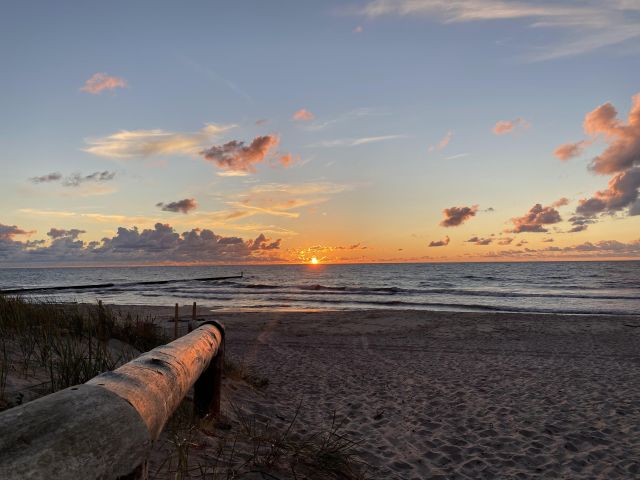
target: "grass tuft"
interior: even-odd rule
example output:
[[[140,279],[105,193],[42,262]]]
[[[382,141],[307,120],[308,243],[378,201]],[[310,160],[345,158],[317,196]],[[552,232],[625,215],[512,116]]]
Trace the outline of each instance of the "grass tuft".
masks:
[[[51,393],[76,384],[83,383],[105,371],[111,370],[134,357],[136,352],[115,352],[109,346],[110,339],[118,339],[140,351],[146,351],[167,341],[152,319],[116,315],[109,309],[100,305],[59,304],[30,298],[4,296],[0,295],[0,410],[21,402],[30,387],[11,393],[14,397],[9,399],[8,381],[12,375],[22,375],[22,384],[38,386],[38,394]],[[37,392],[31,391],[31,398]]]

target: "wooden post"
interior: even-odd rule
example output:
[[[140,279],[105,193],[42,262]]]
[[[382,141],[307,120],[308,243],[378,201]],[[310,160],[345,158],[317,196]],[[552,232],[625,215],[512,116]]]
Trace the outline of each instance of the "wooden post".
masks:
[[[193,302],[192,313],[192,318],[191,322],[188,323],[188,332],[192,332],[195,327],[197,318],[197,307],[196,302]]]
[[[179,312],[179,305],[177,302],[175,305],[174,328],[174,339],[178,339],[178,332]]]
[[[108,338],[108,333],[106,327],[106,320],[102,300],[98,300],[98,328],[99,330],[98,335],[101,337]]]
[[[222,380],[224,368],[225,346],[225,332],[224,327],[221,323],[214,321],[209,321],[204,324],[215,325],[221,333],[221,341],[218,347],[217,354],[212,359],[209,365],[194,384],[194,412],[197,416],[202,418],[210,414],[216,417],[220,417],[221,405],[221,400]]]

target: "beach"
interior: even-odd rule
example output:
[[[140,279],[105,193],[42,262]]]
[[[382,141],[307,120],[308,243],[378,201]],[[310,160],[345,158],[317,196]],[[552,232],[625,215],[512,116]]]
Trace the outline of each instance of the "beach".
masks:
[[[340,423],[341,434],[357,442],[357,459],[367,465],[370,478],[418,479],[427,478],[550,478],[634,478],[640,476],[640,319],[636,316],[602,316],[435,312],[417,311],[219,312],[213,315],[199,310],[198,317],[223,321],[227,330],[227,356],[268,380],[267,388],[249,388],[226,382],[223,407],[231,419],[240,412],[283,429],[296,417],[292,428],[300,434]],[[173,309],[157,307],[119,307],[152,314],[172,328]]]

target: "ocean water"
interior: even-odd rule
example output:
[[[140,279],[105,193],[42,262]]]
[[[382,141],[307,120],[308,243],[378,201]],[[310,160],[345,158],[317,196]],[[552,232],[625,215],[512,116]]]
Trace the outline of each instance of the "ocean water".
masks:
[[[95,302],[99,299],[109,303],[167,305],[197,302],[212,309],[238,310],[401,309],[472,311],[548,312],[600,314],[640,314],[640,262],[552,262],[548,263],[478,263],[408,264],[317,265],[195,266],[0,269],[0,290],[24,288],[98,284],[114,284],[85,290],[52,290],[23,294],[63,301]],[[236,275],[244,273],[243,278],[218,281],[194,281],[195,278]],[[167,283],[148,285],[139,282],[172,280]]]

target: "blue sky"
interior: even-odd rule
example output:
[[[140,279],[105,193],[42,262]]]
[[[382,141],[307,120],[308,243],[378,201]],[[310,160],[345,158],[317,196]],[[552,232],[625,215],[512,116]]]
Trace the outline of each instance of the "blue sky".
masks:
[[[600,139],[579,157],[562,163],[553,153],[559,145],[584,139],[584,116],[606,101],[616,107],[623,122],[639,89],[640,6],[631,1],[581,2],[381,0],[344,2],[165,2],[8,2],[0,22],[0,52],[5,72],[0,78],[0,159],[2,163],[0,223],[27,233],[6,233],[4,240],[28,258],[39,247],[47,261],[55,261],[49,228],[85,230],[71,239],[85,252],[89,242],[117,236],[118,227],[152,229],[160,221],[180,232],[207,228],[224,237],[283,239],[276,250],[255,250],[246,257],[206,257],[204,261],[306,261],[311,254],[329,261],[431,260],[574,257],[580,244],[616,241],[625,246],[588,255],[635,256],[638,226],[632,203],[593,213],[588,229],[567,235],[579,202],[606,188],[610,176],[596,175],[586,165],[608,145]],[[245,176],[219,176],[225,170],[200,156],[197,150],[115,157],[86,150],[118,132],[162,131],[165,135],[195,136],[208,124],[228,127],[222,134],[202,139],[203,148],[270,135],[279,142]],[[569,201],[558,210],[563,220],[540,224],[540,231],[511,235],[512,218],[524,216],[536,203],[546,207],[564,196]],[[116,172],[113,180],[69,188],[55,182],[35,183],[29,179],[55,172],[85,176],[102,171]],[[80,89],[97,72],[119,79],[126,85],[93,94]],[[440,226],[445,208],[478,206],[455,229]],[[155,205],[189,198],[197,201],[198,208],[186,214],[162,211]],[[227,214],[250,204],[263,210],[228,221]],[[492,131],[497,121],[515,121],[513,130],[498,136]],[[547,251],[541,239],[550,237],[565,251]],[[494,241],[480,247],[467,239],[493,235]],[[314,118],[295,121],[292,116],[303,108]],[[294,163],[286,169],[276,159],[289,153]],[[450,237],[445,249],[429,247],[430,242]],[[262,192],[277,190],[278,204]],[[59,247],[60,262],[69,261],[68,253]],[[500,237],[513,237],[512,243],[498,246]],[[526,238],[529,247],[512,248]],[[43,244],[28,246],[27,242],[43,239]],[[145,261],[143,247],[135,261]],[[345,249],[358,243],[368,249]]]

